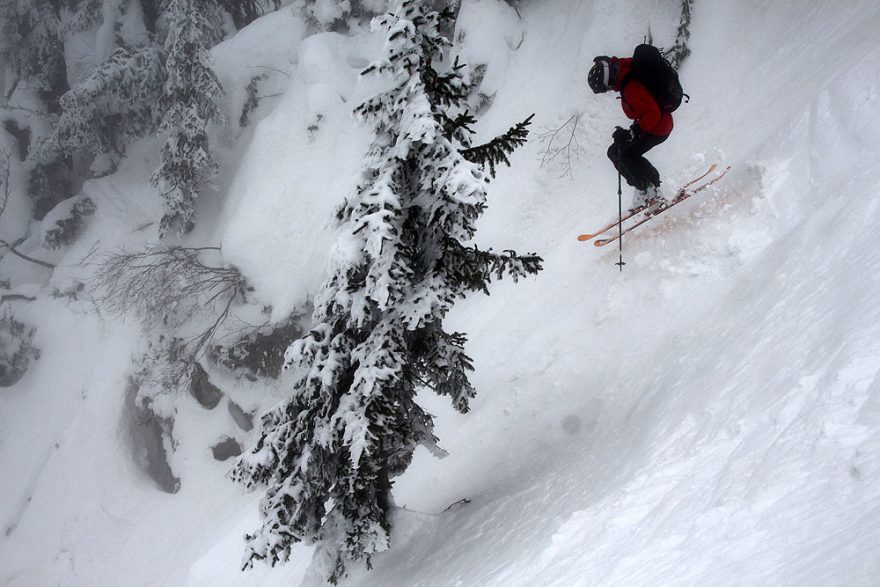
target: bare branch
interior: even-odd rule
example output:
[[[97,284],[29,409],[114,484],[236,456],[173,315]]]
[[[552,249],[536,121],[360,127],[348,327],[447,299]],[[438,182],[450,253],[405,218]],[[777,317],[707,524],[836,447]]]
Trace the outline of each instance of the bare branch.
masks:
[[[246,291],[246,282],[237,268],[211,266],[202,262],[198,255],[203,251],[220,249],[216,247],[175,247],[153,246],[135,253],[113,253],[105,255],[90,284],[100,292],[97,297],[100,304],[112,313],[120,316],[132,314],[149,328],[160,327],[177,330],[201,314],[217,312],[209,326],[182,343],[193,357],[197,356],[212,339],[229,314],[232,303]]]
[[[258,68],[265,69],[283,74],[284,75],[289,78],[290,74],[280,69],[274,68],[274,67],[259,65],[249,65],[248,68]]]
[[[9,161],[10,155],[8,151],[4,150],[0,152],[0,182],[2,182],[3,187],[3,191],[0,197],[0,218],[4,213],[10,197],[10,185],[9,181],[10,177],[10,163]]]
[[[572,154],[578,161],[585,151],[577,139],[576,133],[580,117],[579,113],[573,115],[557,129],[548,129],[539,136],[539,140],[547,145],[542,152],[541,168],[549,165],[559,158],[562,169],[561,177],[567,176],[573,180]]]
[[[0,154],[0,180],[3,186],[2,195],[0,195],[0,218],[5,211],[10,197],[10,170],[9,153],[3,150]],[[0,238],[0,247],[4,248],[8,248],[11,253],[24,260],[53,270],[57,265],[31,257],[18,251],[16,247],[24,241],[26,237],[22,237],[17,241],[12,243]]]
[[[28,296],[21,294],[7,294],[0,296],[0,303],[11,301],[25,301],[29,302],[36,301],[37,297]]]
[[[0,110],[19,111],[24,112],[28,114],[32,114],[42,116],[47,116],[48,112],[44,110],[39,110],[39,109],[23,107],[23,106],[12,105],[8,104],[4,104]],[[18,79],[15,82],[16,86],[18,83]],[[14,86],[12,89],[14,90]]]
[[[7,247],[11,253],[20,258],[31,263],[39,265],[49,269],[53,269],[57,266],[49,262],[34,258],[22,253],[16,249],[16,245],[21,243],[19,242],[11,244],[4,240],[0,240],[0,247]]]

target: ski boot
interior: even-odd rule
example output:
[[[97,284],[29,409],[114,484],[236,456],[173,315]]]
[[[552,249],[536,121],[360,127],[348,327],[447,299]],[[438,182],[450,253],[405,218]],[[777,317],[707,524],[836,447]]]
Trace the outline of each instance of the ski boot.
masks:
[[[666,200],[660,193],[656,185],[650,185],[645,189],[636,189],[633,196],[632,205],[628,212],[633,213],[641,208],[649,216],[667,204]]]

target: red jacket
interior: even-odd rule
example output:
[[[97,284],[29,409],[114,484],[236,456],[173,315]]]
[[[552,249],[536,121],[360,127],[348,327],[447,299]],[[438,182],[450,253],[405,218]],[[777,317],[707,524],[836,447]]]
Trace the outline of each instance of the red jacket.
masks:
[[[624,88],[621,97],[622,108],[627,117],[638,122],[640,128],[647,134],[661,136],[669,135],[672,131],[674,126],[671,114],[667,113],[662,113],[657,103],[645,87],[639,82],[631,79]],[[618,68],[618,76],[613,89],[620,92],[619,84],[630,71],[632,58],[618,58],[617,62]]]

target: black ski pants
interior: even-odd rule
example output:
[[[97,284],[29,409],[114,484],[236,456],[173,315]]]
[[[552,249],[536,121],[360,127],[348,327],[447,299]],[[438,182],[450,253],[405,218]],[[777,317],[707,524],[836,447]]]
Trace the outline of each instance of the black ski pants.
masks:
[[[629,185],[641,191],[648,189],[649,185],[660,186],[659,172],[643,155],[652,148],[664,142],[669,135],[662,136],[643,134],[632,140],[624,142],[616,142],[609,147],[607,154],[612,163]]]

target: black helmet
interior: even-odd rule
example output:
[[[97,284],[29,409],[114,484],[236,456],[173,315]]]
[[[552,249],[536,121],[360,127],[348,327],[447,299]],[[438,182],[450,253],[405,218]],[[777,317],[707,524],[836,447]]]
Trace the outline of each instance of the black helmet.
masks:
[[[609,57],[602,56],[594,58],[594,64],[588,75],[588,83],[593,92],[597,94],[607,92],[614,84],[616,76],[615,68],[612,63]]]

